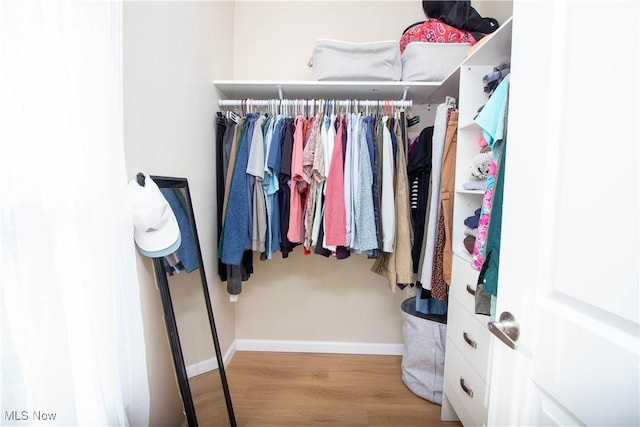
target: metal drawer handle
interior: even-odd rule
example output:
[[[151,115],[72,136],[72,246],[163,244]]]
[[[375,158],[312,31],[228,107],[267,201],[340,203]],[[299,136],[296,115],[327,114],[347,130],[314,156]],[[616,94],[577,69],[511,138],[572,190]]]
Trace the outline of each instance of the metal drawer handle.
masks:
[[[463,390],[469,397],[473,398],[473,391],[468,387],[464,384],[464,379],[462,378],[460,378],[460,385]]]
[[[468,334],[465,331],[463,334],[463,338],[466,343],[471,347],[474,349],[477,349],[477,342],[469,338]]]
[[[466,287],[467,292],[473,296],[477,295],[476,294],[475,288],[474,290],[471,286],[472,285],[467,284]]]

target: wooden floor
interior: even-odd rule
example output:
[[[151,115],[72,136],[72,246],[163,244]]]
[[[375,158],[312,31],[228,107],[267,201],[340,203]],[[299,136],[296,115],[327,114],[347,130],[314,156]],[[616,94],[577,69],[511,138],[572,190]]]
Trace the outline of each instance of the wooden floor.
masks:
[[[239,427],[299,426],[396,426],[400,427],[423,426],[461,426],[460,422],[440,422],[440,406],[415,396],[404,384],[401,378],[401,356],[388,356],[258,352],[236,352],[226,372],[237,423]],[[191,379],[191,386],[200,426],[214,426],[223,425],[226,417],[224,399],[219,389],[218,370]]]

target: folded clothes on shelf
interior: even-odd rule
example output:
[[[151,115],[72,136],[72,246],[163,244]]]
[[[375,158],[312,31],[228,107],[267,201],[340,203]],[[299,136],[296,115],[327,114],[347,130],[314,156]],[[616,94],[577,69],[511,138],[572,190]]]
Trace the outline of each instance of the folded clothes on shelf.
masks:
[[[464,183],[463,184],[463,189],[468,190],[484,190],[486,187],[486,179],[473,179],[469,181]]]
[[[510,73],[510,62],[502,62],[498,66],[494,67],[492,72],[484,76],[483,77],[484,92],[490,95],[492,94],[504,77]]]
[[[474,245],[475,245],[476,238],[472,236],[466,236],[463,241],[465,248],[468,252],[469,254],[473,254]]]
[[[473,228],[478,228],[479,221],[480,217],[481,208],[478,208],[474,213],[474,215],[468,217],[464,220],[464,224],[468,227]]]
[[[463,231],[464,235],[467,236],[477,237],[477,228],[475,228],[465,227]]]

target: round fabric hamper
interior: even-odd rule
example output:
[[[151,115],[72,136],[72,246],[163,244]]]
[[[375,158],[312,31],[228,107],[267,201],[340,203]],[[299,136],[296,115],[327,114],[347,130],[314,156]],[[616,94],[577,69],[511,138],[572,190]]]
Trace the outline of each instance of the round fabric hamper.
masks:
[[[415,311],[415,297],[411,297],[401,303],[403,322],[403,329],[404,347],[401,365],[403,382],[413,393],[422,398],[437,404],[442,403],[445,346],[446,342],[446,315],[426,315]]]

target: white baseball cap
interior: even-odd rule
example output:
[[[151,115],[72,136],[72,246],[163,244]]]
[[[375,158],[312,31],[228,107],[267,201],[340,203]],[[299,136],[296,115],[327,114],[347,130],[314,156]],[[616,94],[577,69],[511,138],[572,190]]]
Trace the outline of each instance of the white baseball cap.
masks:
[[[179,248],[181,241],[180,230],[175,216],[169,204],[154,181],[145,172],[139,172],[145,176],[144,185],[140,185],[136,179],[131,180],[128,185],[128,197],[134,228],[134,239],[139,250],[143,255],[154,258],[168,255],[174,252]]]

